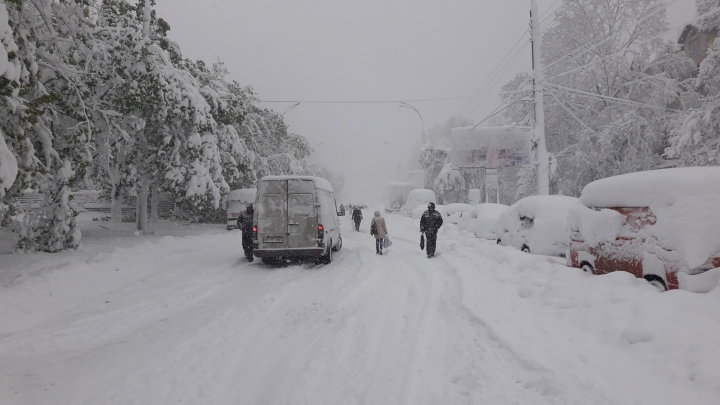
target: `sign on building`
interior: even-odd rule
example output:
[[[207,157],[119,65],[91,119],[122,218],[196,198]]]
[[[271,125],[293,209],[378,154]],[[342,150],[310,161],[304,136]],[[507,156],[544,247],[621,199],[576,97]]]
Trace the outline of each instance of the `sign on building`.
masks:
[[[532,129],[528,127],[512,126],[503,126],[499,127],[486,127],[476,128],[470,127],[452,128],[452,152],[451,157],[453,169],[489,168],[493,169],[505,167],[527,166],[531,164],[530,154],[531,150]]]

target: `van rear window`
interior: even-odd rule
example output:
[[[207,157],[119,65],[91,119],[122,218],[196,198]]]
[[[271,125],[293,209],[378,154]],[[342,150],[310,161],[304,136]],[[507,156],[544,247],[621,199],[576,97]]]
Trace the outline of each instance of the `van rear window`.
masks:
[[[261,199],[260,204],[259,210],[258,214],[260,218],[274,218],[283,216],[286,205],[286,195],[282,194],[264,194]]]
[[[310,216],[314,215],[314,196],[311,194],[291,194],[289,197],[289,203],[290,215],[293,216],[297,215],[300,216]]]
[[[288,181],[288,193],[295,194],[314,194],[315,188],[313,181],[309,180],[300,180],[292,179]]]

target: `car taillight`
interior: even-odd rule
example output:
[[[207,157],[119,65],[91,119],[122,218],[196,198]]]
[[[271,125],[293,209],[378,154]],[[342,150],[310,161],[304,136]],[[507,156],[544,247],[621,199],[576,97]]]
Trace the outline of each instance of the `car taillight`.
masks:
[[[318,239],[324,239],[324,228],[322,224],[319,224],[318,227]]]
[[[255,224],[252,228],[253,235],[253,239],[256,239],[257,241],[257,233],[258,229],[256,225]]]

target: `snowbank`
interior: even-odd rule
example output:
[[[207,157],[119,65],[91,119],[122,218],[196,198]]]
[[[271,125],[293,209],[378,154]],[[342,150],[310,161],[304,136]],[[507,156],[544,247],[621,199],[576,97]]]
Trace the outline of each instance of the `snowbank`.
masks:
[[[701,196],[720,195],[720,167],[689,167],[687,168],[672,168],[633,173],[610,177],[592,182],[583,189],[580,200],[586,207],[648,207],[655,203],[666,206],[674,203],[683,196]]]
[[[568,210],[578,202],[576,198],[564,196],[552,195],[548,196],[532,196],[521,199],[502,213],[493,228],[498,239],[506,246],[512,246],[518,249],[528,246],[530,253],[550,255],[564,255],[569,246],[569,236],[565,226]]]

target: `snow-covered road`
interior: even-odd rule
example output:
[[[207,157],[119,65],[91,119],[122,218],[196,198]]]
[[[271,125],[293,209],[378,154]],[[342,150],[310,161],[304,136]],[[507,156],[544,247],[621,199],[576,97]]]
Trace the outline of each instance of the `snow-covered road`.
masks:
[[[448,225],[439,237],[439,257],[428,260],[418,246],[417,220],[391,215],[386,217],[394,245],[385,256],[377,256],[366,220],[359,234],[351,230],[349,219],[342,219],[344,246],[331,265],[268,266],[243,261],[237,232],[151,239],[123,248],[92,247],[58,257],[49,255],[24,265],[27,275],[0,287],[0,404],[588,404],[717,404],[720,397],[720,291],[697,295],[681,291],[659,294],[645,282],[620,273],[596,277],[563,266],[560,259],[529,255],[477,239]]]

